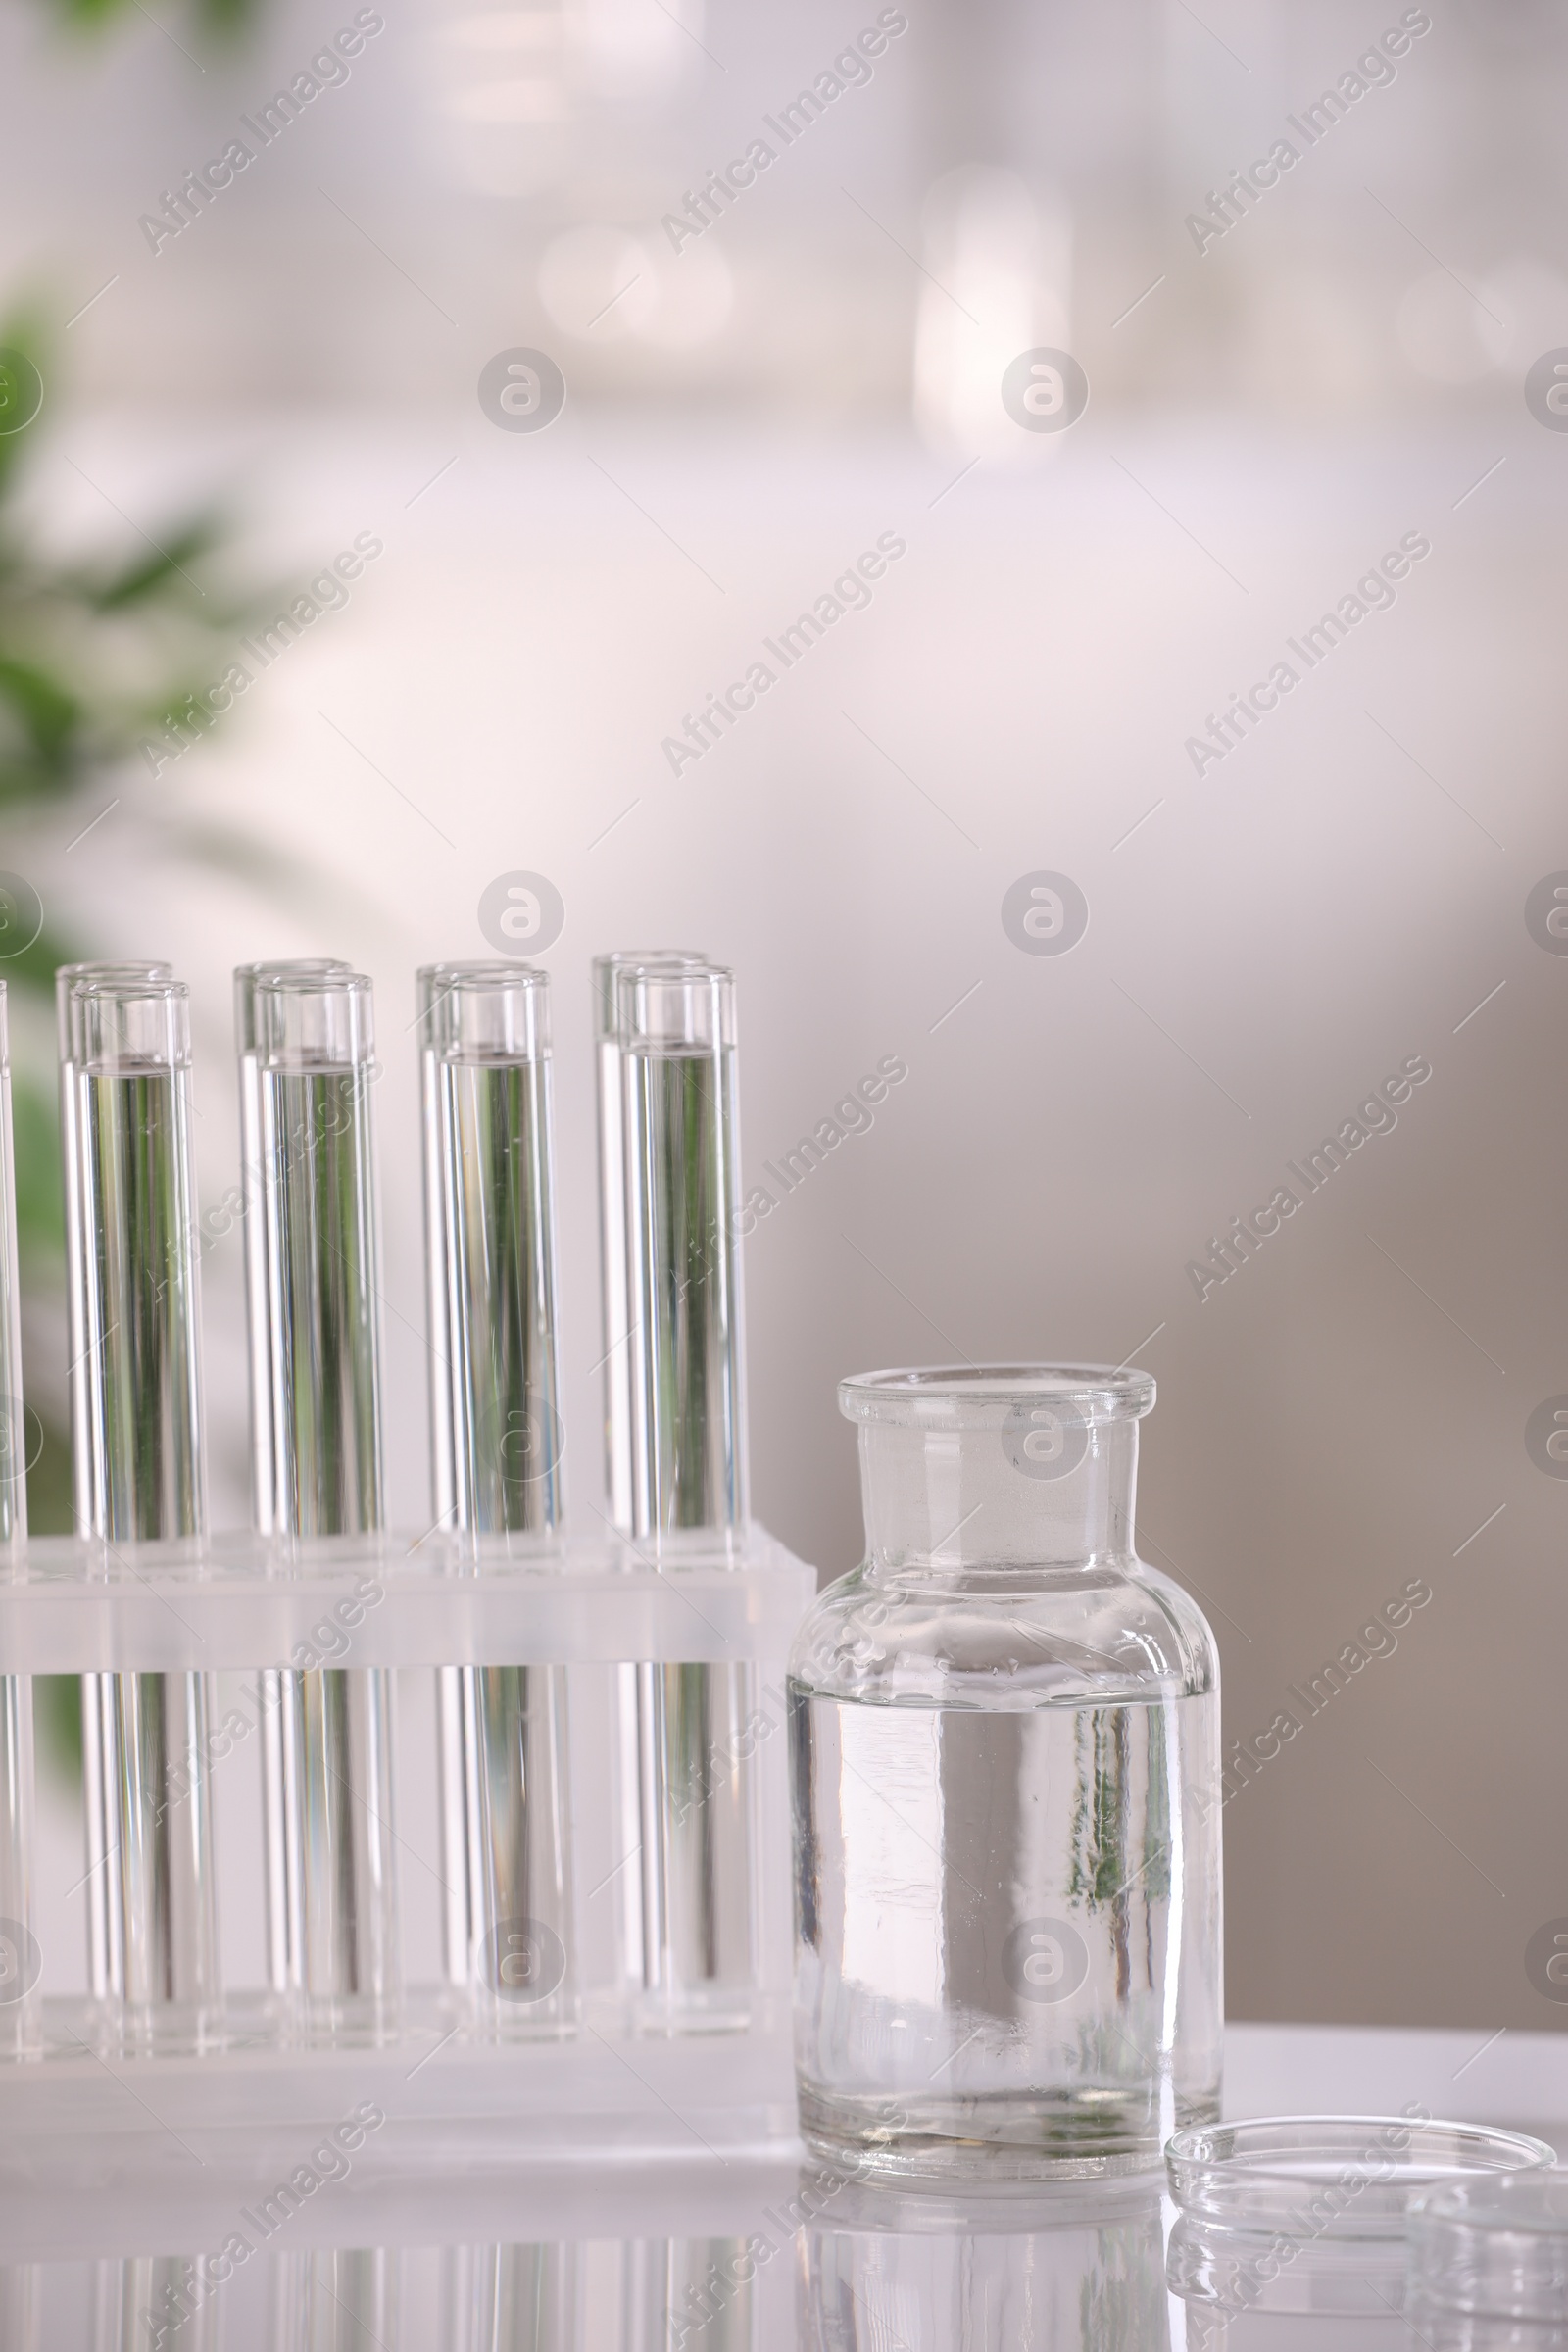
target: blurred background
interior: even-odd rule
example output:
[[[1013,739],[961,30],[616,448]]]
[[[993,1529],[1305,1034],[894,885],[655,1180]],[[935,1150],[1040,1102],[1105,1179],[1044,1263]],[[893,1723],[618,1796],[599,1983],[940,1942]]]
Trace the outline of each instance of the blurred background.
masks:
[[[1526,1974],[1531,1935],[1567,1908],[1567,1711],[1565,1237],[1563,619],[1568,347],[1568,20],[1543,0],[806,0],[784,12],[743,0],[12,1],[0,24],[7,197],[0,243],[0,860],[18,1097],[33,1524],[66,1524],[65,1379],[49,972],[64,956],[165,955],[194,994],[214,1519],[246,1520],[246,1407],[228,973],[241,958],[336,953],[377,982],[389,1469],[397,1521],[428,1524],[413,974],[420,961],[494,952],[484,894],[520,872],[554,885],[557,1077],[570,1507],[588,1527],[602,1498],[589,956],[614,945],[698,945],[739,973],[745,1175],[758,1184],[886,1056],[907,1065],[866,1128],[834,1142],[747,1242],[755,1505],[826,1577],[859,1556],[858,1488],[835,1379],[885,1362],[1053,1356],[1146,1364],[1161,1388],[1143,1452],[1142,1551],[1200,1594],[1220,1636],[1229,1738],[1250,1740],[1333,1659],[1346,1684],[1227,1807],[1228,2005],[1236,2018],[1554,2028],[1568,2013]],[[45,1900],[52,1935],[80,1938],[69,1690],[58,1692]],[[1283,1184],[1302,1206],[1264,1243],[1211,1252]],[[1393,1648],[1356,1635],[1414,1579],[1431,1592]],[[1312,1193],[1286,1169],[1356,1122],[1340,1167]],[[1429,1063],[1390,1124],[1355,1114],[1386,1077]],[[760,662],[773,680],[732,723],[700,714]],[[1038,877],[1088,921],[1024,925]],[[832,588],[881,545],[873,584]]]

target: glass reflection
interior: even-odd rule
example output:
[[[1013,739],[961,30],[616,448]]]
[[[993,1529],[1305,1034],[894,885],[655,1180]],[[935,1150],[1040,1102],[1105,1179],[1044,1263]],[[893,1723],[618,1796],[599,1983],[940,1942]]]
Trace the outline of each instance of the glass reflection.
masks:
[[[1158,2182],[1052,2188],[984,2199],[904,2195],[847,2180],[834,2192],[829,2176],[815,2175],[802,2196],[821,2201],[802,2231],[800,2341],[811,2352],[1169,2352],[1183,2340],[1173,2333],[1165,2278]]]

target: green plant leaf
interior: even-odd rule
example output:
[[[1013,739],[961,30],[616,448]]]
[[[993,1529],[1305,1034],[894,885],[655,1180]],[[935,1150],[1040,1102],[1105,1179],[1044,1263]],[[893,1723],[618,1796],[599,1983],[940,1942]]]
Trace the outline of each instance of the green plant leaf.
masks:
[[[148,555],[139,555],[95,585],[84,585],[84,599],[94,611],[105,612],[122,610],[175,589],[181,594],[200,586],[186,578],[184,569],[220,545],[224,529],[217,514],[202,512],[164,535]]]
[[[41,760],[59,761],[72,735],[80,725],[83,708],[78,698],[60,682],[35,665],[0,655],[0,697],[10,706],[27,732]]]

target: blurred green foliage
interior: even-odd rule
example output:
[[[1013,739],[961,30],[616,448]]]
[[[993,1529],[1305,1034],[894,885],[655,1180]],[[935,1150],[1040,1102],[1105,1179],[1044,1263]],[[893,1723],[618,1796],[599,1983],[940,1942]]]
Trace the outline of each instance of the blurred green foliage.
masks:
[[[142,740],[162,734],[165,718],[208,681],[216,656],[260,610],[253,596],[235,597],[199,581],[191,571],[221,547],[227,529],[220,515],[206,508],[172,522],[155,537],[132,526],[138,544],[114,556],[67,560],[47,547],[24,494],[25,476],[38,444],[41,416],[16,430],[0,431],[0,815],[42,801],[83,794],[135,757]],[[0,322],[0,379],[31,368],[49,384],[50,363],[36,318],[16,315]],[[10,960],[7,975],[47,986],[55,960],[53,943],[42,937],[27,954]]]
[[[131,523],[113,552],[62,555],[52,547],[33,469],[51,406],[53,360],[39,312],[29,308],[0,318],[0,868],[24,871],[39,834],[66,842],[114,805],[113,824],[163,822],[173,849],[252,877],[276,871],[276,862],[218,823],[171,815],[139,744],[164,733],[165,718],[225,665],[234,638],[264,611],[259,594],[225,592],[217,574],[228,525],[213,508],[199,508],[148,533]],[[63,1262],[63,1206],[54,1071],[22,1048],[23,1036],[53,1038],[53,978],[57,965],[91,956],[97,946],[79,922],[60,925],[46,912],[42,931],[0,965],[13,1004],[31,1000],[44,1019],[13,1023],[13,1087],[19,1245],[24,1292],[60,1288]],[[67,1433],[45,1420],[28,1465],[28,1520],[36,1533],[69,1532],[74,1521]],[[41,1678],[36,1694],[42,1753],[62,1772],[80,1771],[79,1694],[74,1678]],[[120,13],[120,0],[63,0],[63,12],[75,24],[99,24]],[[34,368],[46,394],[37,416],[7,432],[6,416],[25,416],[31,402],[17,396]],[[205,0],[204,15],[215,24],[242,17],[229,0]]]
[[[46,0],[48,15],[74,33],[92,35],[145,12],[136,0]],[[251,28],[260,12],[255,0],[192,0],[192,16],[198,28],[218,41],[233,42]]]

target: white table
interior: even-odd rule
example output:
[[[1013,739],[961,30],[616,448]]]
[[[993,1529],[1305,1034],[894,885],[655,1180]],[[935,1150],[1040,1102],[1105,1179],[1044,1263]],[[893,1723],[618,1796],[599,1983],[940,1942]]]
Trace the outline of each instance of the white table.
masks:
[[[154,2317],[194,2257],[215,2252],[236,2229],[259,2242],[193,2321],[162,2340],[172,2352],[1158,2352],[1204,2343],[1234,2352],[1387,2352],[1420,2343],[1401,2324],[1248,2317],[1223,2336],[1165,2292],[1158,2185],[1101,2193],[1071,2188],[957,2207],[927,2199],[899,2205],[858,2187],[808,2190],[815,2217],[801,2228],[802,2165],[776,2154],[635,2169],[589,2163],[522,2173],[484,2159],[442,2180],[372,2172],[368,2156],[314,2191],[262,2243],[258,2197],[195,2179],[176,2195],[127,2186],[84,2198],[57,2188],[10,2189],[0,2208],[0,2352],[124,2352],[158,2344]],[[1568,2150],[1568,2035],[1237,2025],[1228,2034],[1227,2113],[1397,2112],[1413,2100],[1440,2116],[1521,2126]]]

